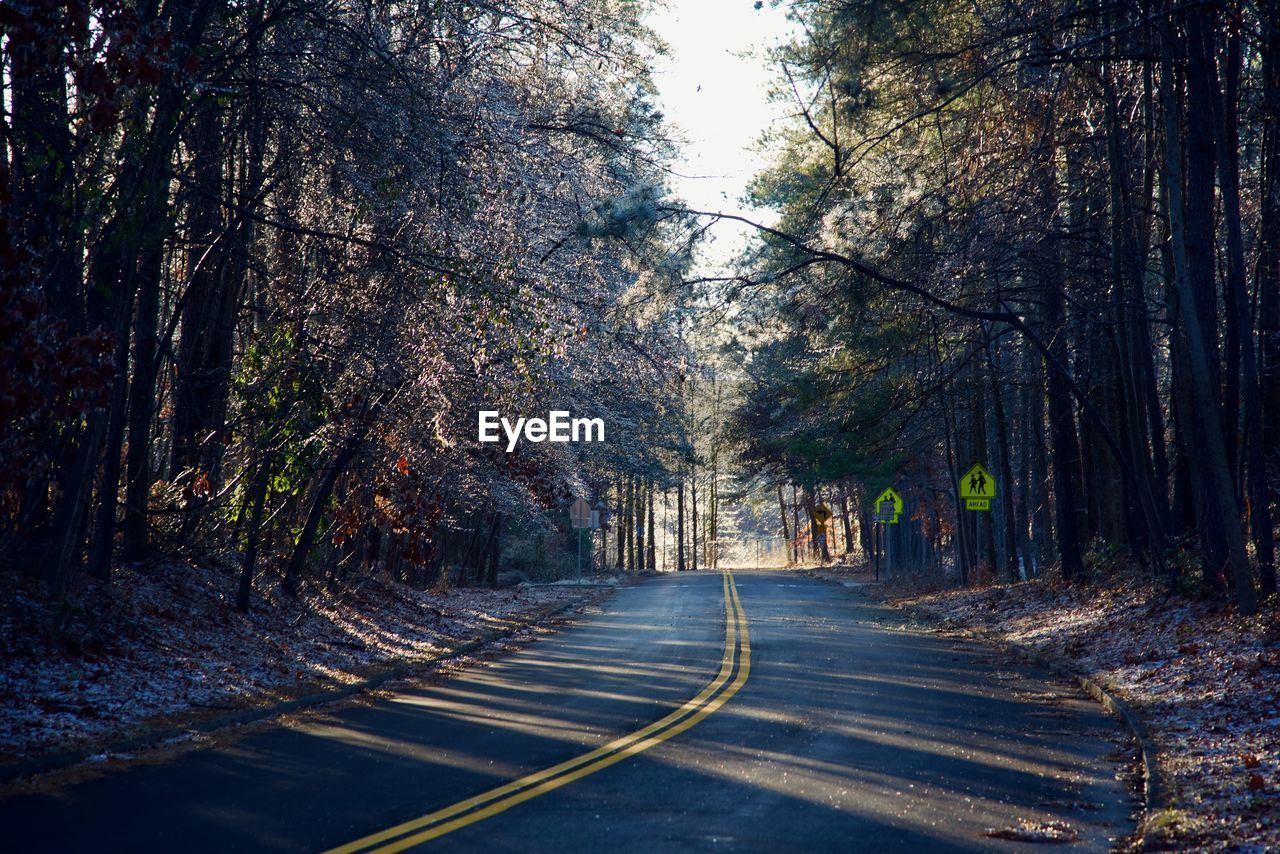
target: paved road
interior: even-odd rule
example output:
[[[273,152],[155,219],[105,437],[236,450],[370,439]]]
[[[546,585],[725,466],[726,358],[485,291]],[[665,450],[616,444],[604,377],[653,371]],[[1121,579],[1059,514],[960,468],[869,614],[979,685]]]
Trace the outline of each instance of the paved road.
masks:
[[[51,794],[27,795],[0,802],[3,847],[12,851],[322,851],[353,843],[347,850],[548,851],[820,851],[824,850],[961,851],[1024,847],[985,835],[987,829],[1063,821],[1080,834],[1075,848],[1100,851],[1131,830],[1134,803],[1109,759],[1123,743],[1115,724],[1066,684],[1006,661],[983,647],[896,629],[895,614],[832,584],[792,573],[740,571],[730,585],[720,573],[673,574],[622,589],[595,614],[490,666],[475,668],[439,685],[404,690],[373,703],[310,715],[297,725],[254,732],[228,745],[189,753],[168,764],[129,767]]]

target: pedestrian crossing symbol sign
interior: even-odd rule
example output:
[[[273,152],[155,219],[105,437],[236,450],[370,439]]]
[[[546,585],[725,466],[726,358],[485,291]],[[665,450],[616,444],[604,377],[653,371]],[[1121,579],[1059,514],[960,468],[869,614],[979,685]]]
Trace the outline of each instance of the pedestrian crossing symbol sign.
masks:
[[[901,497],[893,488],[889,486],[875,499],[874,508],[875,521],[890,524],[896,524],[903,508],[903,501]]]
[[[985,470],[981,464],[974,464],[961,478],[959,484],[959,495],[965,502],[966,509],[971,510],[989,511],[991,499],[996,496],[996,484],[990,473]]]

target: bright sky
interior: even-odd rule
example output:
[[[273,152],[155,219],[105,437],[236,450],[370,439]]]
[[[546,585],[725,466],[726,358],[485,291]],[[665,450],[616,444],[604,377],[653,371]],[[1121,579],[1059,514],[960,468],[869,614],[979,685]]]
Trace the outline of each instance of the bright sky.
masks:
[[[767,49],[785,39],[788,29],[784,8],[754,8],[754,0],[668,0],[668,7],[653,14],[648,23],[668,45],[669,55],[659,58],[655,76],[663,112],[686,143],[672,182],[676,193],[695,209],[740,214],[771,221],[771,213],[744,208],[740,201],[751,178],[767,161],[755,148],[761,133],[785,115],[785,106],[769,103],[768,90],[774,76],[765,59]],[[744,243],[750,227],[724,222],[715,226],[712,243],[704,244],[699,273],[713,275]]]

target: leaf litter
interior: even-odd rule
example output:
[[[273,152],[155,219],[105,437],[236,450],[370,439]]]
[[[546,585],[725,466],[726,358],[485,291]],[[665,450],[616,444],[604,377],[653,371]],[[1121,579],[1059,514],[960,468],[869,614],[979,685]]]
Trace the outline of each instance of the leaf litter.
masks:
[[[182,563],[118,567],[109,589],[85,579],[71,595],[65,612],[50,614],[37,580],[7,576],[0,594],[0,762],[19,761],[50,752],[91,748],[194,713],[221,714],[356,682],[397,662],[431,659],[469,641],[498,632],[512,632],[496,644],[506,650],[539,636],[538,629],[520,631],[521,623],[559,605],[586,600],[596,591],[564,585],[523,585],[501,590],[462,588],[428,592],[368,577],[337,593],[320,587],[289,598],[276,586],[255,593],[253,608],[247,616],[233,609],[235,576]]]
[[[1149,580],[1124,576],[1109,584],[1067,586],[1046,578],[1016,584],[906,596],[893,603],[924,609],[941,619],[940,631],[975,630],[1072,661],[1080,671],[1113,687],[1143,718],[1156,745],[1160,769],[1171,790],[1173,805],[1148,820],[1148,843],[1185,850],[1280,851],[1280,612],[1273,606],[1255,618],[1242,618],[1221,603],[1188,598],[1153,588]]]

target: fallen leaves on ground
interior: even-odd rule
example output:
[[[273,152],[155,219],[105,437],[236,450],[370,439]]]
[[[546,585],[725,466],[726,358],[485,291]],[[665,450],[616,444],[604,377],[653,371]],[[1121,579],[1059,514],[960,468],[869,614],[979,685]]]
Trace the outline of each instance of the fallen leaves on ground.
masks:
[[[1078,834],[1070,825],[1062,822],[1052,822],[1042,823],[1023,821],[1016,825],[1000,828],[991,828],[986,830],[984,835],[990,838],[1016,842],[1050,844],[1067,844],[1077,840]]]
[[[1175,795],[1176,815],[1161,823],[1178,848],[1204,850],[1280,850],[1280,640],[1276,632],[1280,614],[1269,612],[1248,620],[1213,601],[1194,601],[1155,588],[1149,580],[1124,577],[1111,584],[1067,586],[1042,580],[1002,586],[910,596],[896,603],[925,609],[942,619],[945,628],[977,630],[1074,661],[1082,672],[1112,685],[1146,720],[1158,750],[1161,768]]]
[[[395,661],[427,658],[491,631],[503,629],[555,605],[583,598],[583,588],[555,585],[493,590],[463,588],[433,593],[367,577],[339,592],[320,589],[292,599],[275,588],[256,596],[250,615],[233,610],[235,575],[183,564],[121,567],[107,591],[90,582],[68,602],[69,619],[55,632],[36,582],[9,576],[0,605],[0,760],[18,759],[50,751],[103,743],[130,733],[142,724],[194,711],[223,712],[355,681]]]

